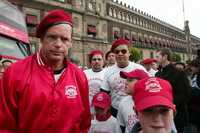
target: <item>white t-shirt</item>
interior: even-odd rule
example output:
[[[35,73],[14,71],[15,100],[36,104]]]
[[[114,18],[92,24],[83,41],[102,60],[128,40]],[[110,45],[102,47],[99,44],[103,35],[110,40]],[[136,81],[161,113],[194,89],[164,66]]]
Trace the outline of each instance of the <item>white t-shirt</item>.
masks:
[[[123,97],[127,96],[128,95],[124,92],[125,88],[125,84],[126,80],[120,77],[119,73],[122,71],[128,72],[132,71],[136,69],[140,69],[145,71],[146,72],[147,72],[145,68],[142,65],[134,63],[135,62],[129,62],[129,65],[127,67],[123,68],[119,68],[116,64],[112,66],[107,68],[105,74],[102,86],[100,87],[103,89],[111,92],[112,105],[115,109],[119,109],[118,108],[119,103]]]
[[[89,130],[89,133],[121,133],[121,129],[119,124],[116,118],[112,116],[107,120],[105,121],[99,121],[95,119],[91,121],[91,126]]]
[[[149,76],[151,77],[155,77],[155,75],[157,72],[157,71],[151,68],[148,72],[149,72]]]
[[[134,104],[133,99],[132,101],[132,96],[128,95],[127,97],[123,98],[119,104],[118,112],[117,117],[118,121],[121,126],[126,127],[125,132],[126,133],[130,133],[132,129],[132,128],[134,125],[135,124],[138,122],[137,116],[133,108]]]
[[[105,71],[103,68],[102,71],[98,72],[95,72],[91,69],[86,69],[88,70],[84,70],[84,72],[86,75],[88,81],[89,89],[89,96],[90,106],[94,95],[97,94],[100,90],[101,85],[103,81]]]

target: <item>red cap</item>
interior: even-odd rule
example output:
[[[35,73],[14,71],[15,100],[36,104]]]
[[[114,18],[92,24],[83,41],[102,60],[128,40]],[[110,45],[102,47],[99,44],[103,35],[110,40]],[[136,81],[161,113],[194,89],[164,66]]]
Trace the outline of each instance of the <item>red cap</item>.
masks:
[[[150,64],[154,62],[157,62],[157,60],[152,58],[147,58],[145,59],[144,59],[142,63],[145,64]]]
[[[125,40],[127,39],[120,38],[116,40],[112,43],[111,51],[115,51],[113,50],[120,45],[125,45],[129,46],[129,41]]]
[[[95,55],[101,55],[103,58],[103,52],[99,50],[94,50],[92,51],[88,54],[89,58],[89,62],[91,62],[92,57]]]
[[[68,24],[72,26],[73,25],[72,23],[72,19],[71,15],[67,12],[66,12],[63,10],[53,10],[51,11],[42,19],[40,23],[37,27],[36,31],[36,35],[37,37],[41,37],[46,31],[48,28],[56,24],[62,24],[60,23]]]
[[[120,71],[120,76],[125,79],[128,79],[126,78],[131,79],[135,79],[133,78],[137,79],[142,80],[140,79],[148,78],[149,77],[147,73],[143,70],[139,69],[136,69],[130,72],[128,72]]]
[[[103,108],[101,109],[106,109],[110,107],[111,105],[111,99],[109,95],[105,92],[101,92],[97,93],[93,98],[92,103],[93,106]]]
[[[172,88],[169,82],[165,80],[159,78],[151,77],[152,78],[148,78],[141,80],[140,80],[135,84],[134,89],[133,98],[135,103],[135,107],[137,111],[141,111],[148,108],[161,105],[162,106],[166,106],[173,109],[175,113],[176,109],[175,106],[173,103],[173,95]]]

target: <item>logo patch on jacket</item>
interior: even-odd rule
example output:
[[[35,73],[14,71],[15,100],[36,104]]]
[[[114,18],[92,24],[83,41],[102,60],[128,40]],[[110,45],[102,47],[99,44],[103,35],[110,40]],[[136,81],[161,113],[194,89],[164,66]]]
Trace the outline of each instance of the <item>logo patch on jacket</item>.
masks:
[[[76,87],[72,85],[67,85],[69,86],[65,86],[65,94],[67,97],[68,98],[76,98],[78,94],[77,91]]]

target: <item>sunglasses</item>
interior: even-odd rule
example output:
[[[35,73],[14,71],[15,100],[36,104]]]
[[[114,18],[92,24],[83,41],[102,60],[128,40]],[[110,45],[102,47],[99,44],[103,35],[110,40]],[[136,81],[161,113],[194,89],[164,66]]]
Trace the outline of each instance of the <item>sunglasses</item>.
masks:
[[[121,51],[122,54],[126,54],[127,52],[127,50],[125,49],[121,49],[123,50],[115,50],[114,52],[115,54],[119,54]]]
[[[103,59],[99,58],[92,58],[92,61],[101,61]]]

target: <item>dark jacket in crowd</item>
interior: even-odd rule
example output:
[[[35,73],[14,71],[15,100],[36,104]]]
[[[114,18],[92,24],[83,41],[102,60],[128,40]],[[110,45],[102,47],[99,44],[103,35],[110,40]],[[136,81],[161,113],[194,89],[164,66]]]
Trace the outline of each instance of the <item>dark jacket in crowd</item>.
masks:
[[[200,72],[199,72],[193,76],[192,79],[194,85],[195,83],[195,86],[192,86],[192,93],[188,106],[190,117],[190,123],[191,123],[197,127],[200,133],[200,116],[199,118],[200,110]]]
[[[184,103],[187,103],[189,99],[188,98],[190,97],[191,91],[190,85],[187,76],[184,71],[177,70],[172,64],[170,64],[162,68],[156,73],[156,77],[159,77],[168,81],[169,81],[173,88],[174,102],[174,103],[177,107],[177,108]]]
[[[187,121],[185,113],[185,106],[188,102],[190,98],[191,94],[191,89],[188,78],[184,71],[177,70],[172,64],[170,64],[162,68],[156,73],[156,77],[159,77],[168,81],[169,81],[173,88],[174,104],[176,105],[177,113],[175,117],[175,124],[178,131],[179,132],[181,133],[183,128],[187,123]]]

